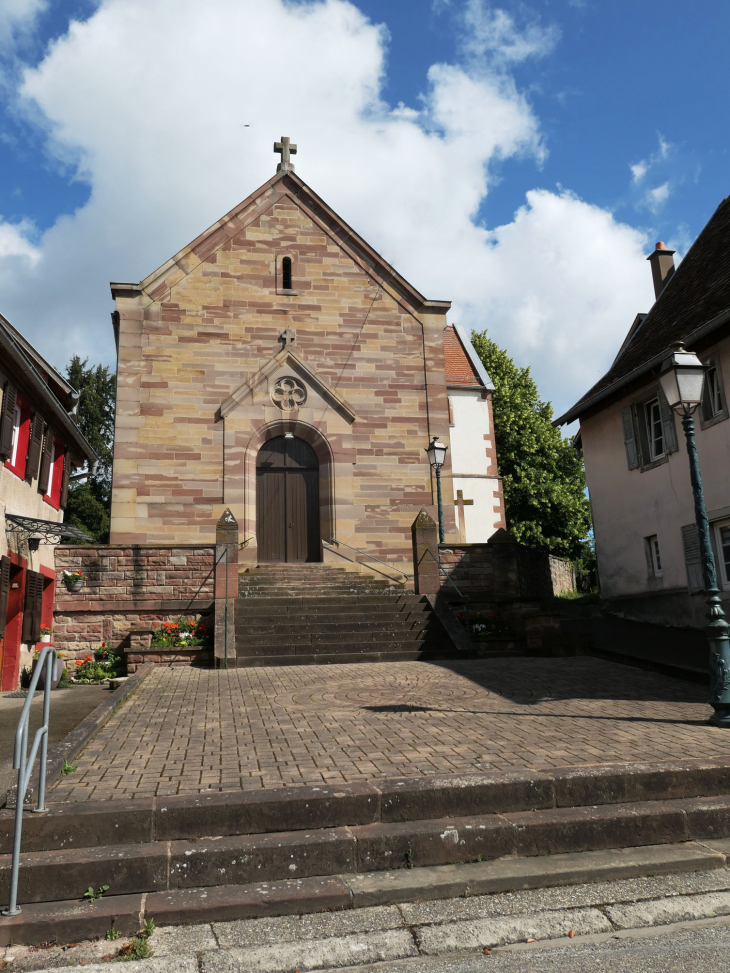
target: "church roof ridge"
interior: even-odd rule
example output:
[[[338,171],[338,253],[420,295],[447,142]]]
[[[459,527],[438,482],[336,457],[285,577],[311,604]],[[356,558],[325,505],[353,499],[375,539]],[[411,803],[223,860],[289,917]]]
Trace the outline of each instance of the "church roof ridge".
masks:
[[[113,298],[122,297],[133,298],[145,295],[150,303],[163,299],[165,292],[185,277],[209,256],[285,195],[289,196],[317,223],[332,234],[339,245],[385,288],[400,300],[412,314],[420,311],[445,314],[451,307],[451,301],[428,300],[338,214],[307,184],[291,169],[278,172],[150,274],[138,283],[110,282]]]

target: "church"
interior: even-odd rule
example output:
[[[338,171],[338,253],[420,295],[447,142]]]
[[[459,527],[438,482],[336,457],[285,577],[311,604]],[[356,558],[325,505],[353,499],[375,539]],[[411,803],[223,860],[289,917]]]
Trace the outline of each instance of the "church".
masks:
[[[492,425],[492,385],[463,328],[446,322],[451,302],[426,299],[346,223],[297,174],[291,159],[297,148],[284,137],[274,145],[281,158],[275,176],[140,283],[112,283],[118,374],[110,543],[118,545],[199,544],[213,541],[216,522],[227,507],[238,521],[242,563],[317,562],[365,554],[407,571],[412,559],[411,525],[423,506],[437,519],[437,481],[425,450],[436,436],[448,449],[440,474],[446,543],[483,543],[506,521]]]

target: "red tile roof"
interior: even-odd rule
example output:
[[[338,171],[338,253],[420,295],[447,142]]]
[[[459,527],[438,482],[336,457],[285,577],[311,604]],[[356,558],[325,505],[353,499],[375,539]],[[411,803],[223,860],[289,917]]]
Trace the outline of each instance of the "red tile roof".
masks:
[[[483,383],[475,371],[459,339],[453,326],[447,326],[444,330],[444,346],[445,368],[447,386],[469,386],[482,387]]]

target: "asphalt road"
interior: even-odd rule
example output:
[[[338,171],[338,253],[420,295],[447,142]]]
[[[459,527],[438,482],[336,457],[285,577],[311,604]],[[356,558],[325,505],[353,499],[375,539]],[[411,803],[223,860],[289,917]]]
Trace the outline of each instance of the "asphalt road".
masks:
[[[69,733],[106,698],[109,691],[106,686],[92,685],[80,685],[65,689],[54,690],[51,694],[51,709],[49,725],[49,748],[58,743]],[[2,695],[0,699],[0,806],[2,806],[8,788],[17,781],[17,771],[12,770],[12,757],[15,733],[25,699]],[[36,730],[41,725],[43,692],[36,694],[31,704],[29,744],[31,743]]]

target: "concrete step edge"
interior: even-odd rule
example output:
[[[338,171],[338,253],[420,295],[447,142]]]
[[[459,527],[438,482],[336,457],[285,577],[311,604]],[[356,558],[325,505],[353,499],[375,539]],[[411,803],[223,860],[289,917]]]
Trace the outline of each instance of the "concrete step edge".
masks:
[[[157,926],[232,920],[268,916],[305,914],[390,904],[553,887],[718,870],[728,867],[726,854],[693,842],[624,849],[617,851],[586,852],[525,859],[509,858],[489,862],[424,867],[377,873],[350,873],[261,884],[220,886],[102,898],[91,904],[75,900],[25,905],[18,916],[0,919],[0,945],[31,944],[53,940],[63,943],[104,936],[111,926],[124,935],[131,935],[142,927],[143,920],[153,918]]]

